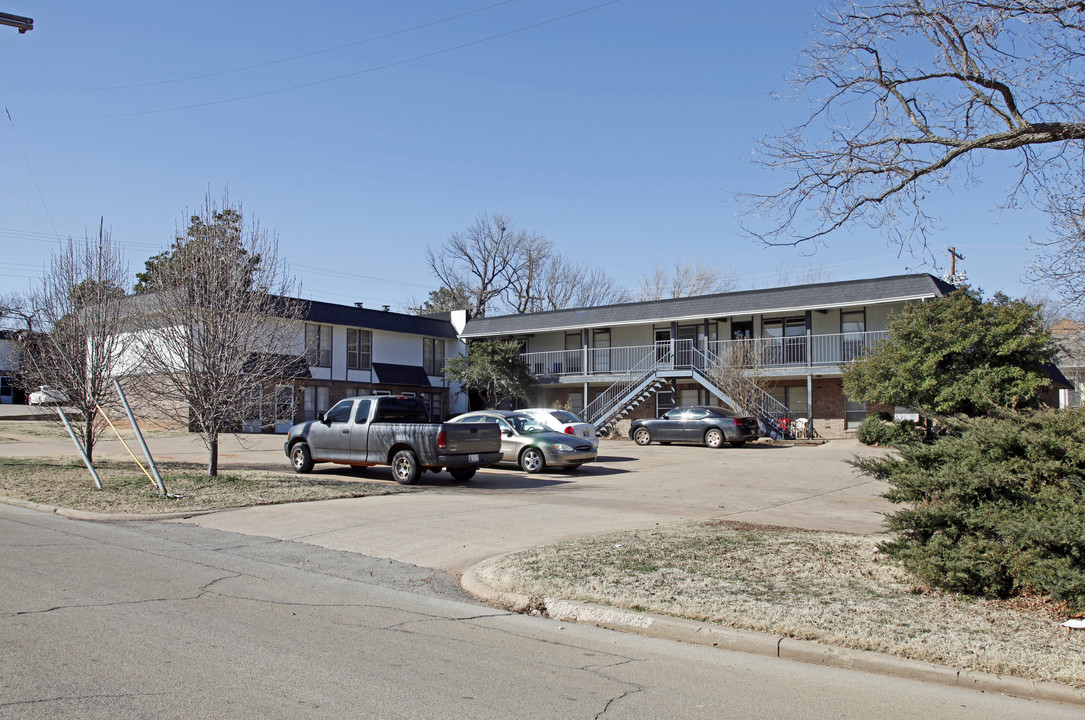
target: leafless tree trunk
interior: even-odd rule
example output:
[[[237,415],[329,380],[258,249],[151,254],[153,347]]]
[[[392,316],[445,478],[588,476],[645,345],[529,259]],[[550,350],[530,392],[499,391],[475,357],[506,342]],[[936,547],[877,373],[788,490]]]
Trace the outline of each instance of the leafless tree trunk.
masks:
[[[697,263],[676,261],[670,271],[661,263],[655,267],[652,273],[643,277],[637,293],[637,299],[641,301],[649,301],[727,292],[737,290],[739,285],[738,279],[733,271],[725,272],[707,262]]]
[[[54,255],[38,289],[32,294],[31,305],[46,331],[22,333],[21,362],[23,377],[32,385],[49,385],[64,393],[70,401],[65,404],[77,410],[72,423],[88,457],[93,460],[93,448],[105,425],[100,416],[100,407],[115,407],[111,381],[127,348],[128,339],[124,331],[124,312],[125,290],[129,283],[128,267],[119,249],[102,226],[97,240],[84,239],[80,244],[69,239],[62,251]]]
[[[807,46],[791,85],[797,96],[812,96],[810,115],[799,125],[760,142],[758,161],[790,177],[779,191],[766,194],[735,193],[747,204],[747,232],[769,244],[816,243],[838,229],[862,224],[877,230],[906,250],[929,254],[926,238],[935,221],[923,209],[926,196],[953,186],[977,181],[982,160],[997,153],[1008,155],[1018,174],[1002,201],[1005,208],[1027,201],[1062,216],[1069,243],[1048,245],[1052,275],[1081,277],[1080,224],[1085,151],[1085,13],[1081,3],[1038,0],[886,0],[859,4],[838,0],[820,17],[820,37]]]
[[[297,358],[284,353],[282,349],[299,345],[302,303],[292,298],[296,286],[278,257],[277,241],[254,223],[246,227],[240,207],[231,206],[226,196],[218,206],[208,195],[199,215],[193,216],[185,237],[178,239],[171,257],[156,268],[140,314],[144,326],[140,357],[144,381],[157,390],[143,395],[157,400],[160,411],[198,432],[209,452],[208,475],[218,475],[219,435],[240,428],[242,407],[249,389],[270,379],[292,377]]]

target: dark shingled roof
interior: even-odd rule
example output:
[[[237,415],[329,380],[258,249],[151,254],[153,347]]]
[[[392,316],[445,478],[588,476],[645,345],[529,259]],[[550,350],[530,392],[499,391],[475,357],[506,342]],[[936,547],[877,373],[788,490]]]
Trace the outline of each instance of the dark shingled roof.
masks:
[[[928,274],[914,274],[871,279],[824,283],[744,291],[656,301],[627,303],[595,307],[470,319],[461,337],[485,337],[557,330],[694,319],[716,318],[757,314],[857,306],[943,296],[951,292],[955,287]]]
[[[457,338],[455,329],[448,320],[336,304],[317,301],[304,300],[303,319],[309,322],[339,325],[444,338]]]

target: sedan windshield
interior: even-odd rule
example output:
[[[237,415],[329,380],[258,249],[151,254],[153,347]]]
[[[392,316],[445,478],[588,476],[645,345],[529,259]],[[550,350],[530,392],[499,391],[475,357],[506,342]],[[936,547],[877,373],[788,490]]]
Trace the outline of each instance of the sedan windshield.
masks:
[[[517,433],[522,434],[536,434],[549,432],[549,429],[533,418],[523,415],[513,415],[505,418],[506,421],[513,426]]]

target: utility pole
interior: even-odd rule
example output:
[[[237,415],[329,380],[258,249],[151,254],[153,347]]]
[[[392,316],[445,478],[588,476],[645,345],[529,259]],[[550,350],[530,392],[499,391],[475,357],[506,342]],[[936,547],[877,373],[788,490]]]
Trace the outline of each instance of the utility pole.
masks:
[[[967,278],[963,270],[959,275],[956,269],[957,260],[965,260],[964,256],[956,252],[955,246],[947,249],[951,259],[951,266],[950,271],[944,279],[948,282],[955,284],[959,284],[965,282]]]
[[[0,25],[15,27],[21,35],[28,31],[33,29],[33,19],[1,12],[0,13]]]

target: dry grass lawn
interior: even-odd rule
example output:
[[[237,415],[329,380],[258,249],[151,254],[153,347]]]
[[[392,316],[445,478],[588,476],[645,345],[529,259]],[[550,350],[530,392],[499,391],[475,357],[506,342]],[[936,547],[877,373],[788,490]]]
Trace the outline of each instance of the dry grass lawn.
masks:
[[[170,497],[161,497],[152,481],[132,462],[95,461],[104,488],[97,490],[89,473],[80,461],[34,458],[0,458],[0,495],[65,508],[102,513],[151,514],[223,509],[259,505],[388,494],[411,491],[401,486],[361,481],[317,479],[275,472],[230,469],[213,478],[206,476],[206,466],[183,463],[157,464]]]
[[[875,651],[959,668],[1085,687],[1085,630],[1070,630],[1060,625],[1067,618],[1063,607],[1037,600],[984,600],[918,589],[900,569],[877,558],[877,538],[726,523],[683,523],[574,541],[491,560],[478,569],[480,578],[495,588],[534,597],[576,600],[688,618],[857,649]]]

